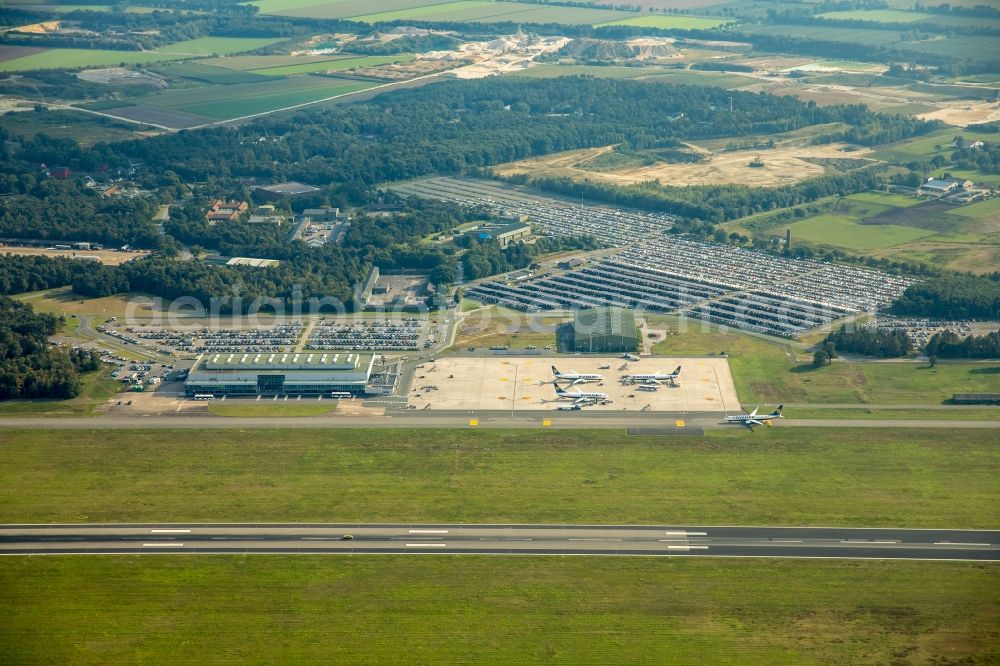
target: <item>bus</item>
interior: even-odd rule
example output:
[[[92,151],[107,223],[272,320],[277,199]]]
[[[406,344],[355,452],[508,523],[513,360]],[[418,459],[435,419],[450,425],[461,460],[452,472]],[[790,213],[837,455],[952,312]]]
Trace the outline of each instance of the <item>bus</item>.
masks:
[[[215,399],[214,394],[206,393],[196,393],[193,397],[194,400],[206,401],[210,401]]]

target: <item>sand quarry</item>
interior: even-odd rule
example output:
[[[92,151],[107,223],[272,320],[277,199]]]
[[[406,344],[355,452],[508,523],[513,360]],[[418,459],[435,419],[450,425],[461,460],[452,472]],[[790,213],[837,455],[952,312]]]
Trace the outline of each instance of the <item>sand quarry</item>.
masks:
[[[524,172],[534,176],[564,176],[623,185],[659,179],[661,184],[675,186],[737,183],[761,187],[777,187],[795,183],[824,174],[825,170],[822,165],[811,162],[807,158],[836,159],[864,159],[870,150],[862,149],[845,152],[843,143],[826,145],[777,147],[769,149],[722,152],[711,152],[689,146],[704,153],[707,158],[705,162],[692,164],[674,164],[660,163],[644,166],[604,171],[591,171],[584,168],[588,161],[612,150],[612,146],[572,151],[500,165],[494,169],[503,176]],[[759,155],[764,167],[752,168],[747,165]]]

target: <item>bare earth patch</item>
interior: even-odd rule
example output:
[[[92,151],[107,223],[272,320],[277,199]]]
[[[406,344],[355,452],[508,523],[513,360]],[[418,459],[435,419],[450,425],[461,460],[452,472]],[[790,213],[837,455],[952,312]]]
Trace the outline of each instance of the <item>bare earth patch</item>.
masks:
[[[1000,105],[995,102],[985,102],[979,103],[963,102],[927,113],[920,114],[916,117],[925,120],[940,120],[949,124],[964,127],[970,125],[991,122],[1000,120]]]
[[[107,265],[118,265],[151,254],[147,251],[119,252],[108,250],[61,250],[33,247],[0,247],[0,254],[30,256],[67,257],[95,257],[101,263]]]
[[[598,172],[581,168],[586,162],[613,149],[609,147],[572,151],[501,165],[494,169],[502,176],[525,173],[533,176],[563,176],[600,181],[621,185],[657,180],[662,184],[682,186],[693,185],[738,183],[762,187],[775,187],[795,183],[824,173],[824,167],[806,160],[810,158],[845,159],[865,159],[868,149],[843,152],[844,144],[830,144],[819,146],[782,147],[766,150],[745,150],[711,153],[704,163],[684,164],[657,163],[645,166]],[[758,155],[763,163],[763,167],[753,168],[748,166]]]

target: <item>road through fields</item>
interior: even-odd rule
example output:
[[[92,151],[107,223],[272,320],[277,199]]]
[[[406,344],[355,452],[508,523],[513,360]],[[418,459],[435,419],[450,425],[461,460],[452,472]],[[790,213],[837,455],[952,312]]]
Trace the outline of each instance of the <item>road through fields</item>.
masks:
[[[657,526],[386,524],[124,524],[0,525],[0,555],[171,554],[485,554],[490,555],[691,556],[955,560],[1000,561],[1000,531],[899,529],[885,528]]]

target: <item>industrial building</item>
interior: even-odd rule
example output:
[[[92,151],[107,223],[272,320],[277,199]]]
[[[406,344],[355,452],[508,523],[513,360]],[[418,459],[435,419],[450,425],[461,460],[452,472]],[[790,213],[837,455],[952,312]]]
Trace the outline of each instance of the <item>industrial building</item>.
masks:
[[[365,395],[375,359],[374,353],[340,352],[311,352],[295,353],[275,352],[253,353],[213,353],[202,355],[195,363],[185,383],[185,393],[190,397],[210,394],[214,396],[245,396],[252,395],[271,396],[324,395],[344,393]]]
[[[530,224],[523,222],[513,222],[511,223],[498,225],[484,224],[467,232],[479,241],[491,240],[495,240],[499,243],[501,247],[505,247],[512,242],[531,236],[531,228]]]
[[[616,307],[600,307],[590,309],[578,310],[575,314],[573,325],[573,350],[577,352],[596,353],[620,353],[637,351],[639,343],[634,313],[628,309]]]

